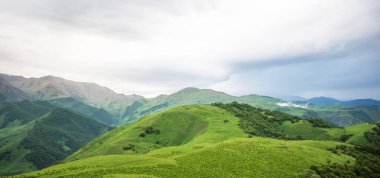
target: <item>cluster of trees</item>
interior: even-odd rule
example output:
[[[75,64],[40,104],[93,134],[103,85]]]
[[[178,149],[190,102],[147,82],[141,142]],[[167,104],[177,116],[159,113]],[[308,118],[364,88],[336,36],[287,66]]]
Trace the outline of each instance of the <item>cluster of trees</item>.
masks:
[[[335,126],[329,123],[322,119],[318,118],[314,119],[308,119],[308,120],[312,125],[313,127],[326,128],[331,128],[335,127]]]
[[[12,153],[10,150],[7,150],[1,153],[0,154],[0,161],[3,160],[7,159],[7,160],[11,158],[12,156],[11,152]]]
[[[251,105],[235,102],[227,104],[221,103],[214,103],[211,105],[224,109],[233,114],[240,119],[239,127],[243,129],[247,133],[251,136],[253,135],[257,136],[296,140],[302,139],[301,136],[294,137],[290,137],[284,134],[277,126],[277,124],[280,124],[285,121],[289,121],[293,123],[297,122],[304,119],[288,114],[277,111],[274,111],[253,107]],[[332,125],[321,119],[305,119],[316,127],[332,127]]]
[[[240,118],[239,127],[243,129],[247,133],[250,135],[279,138],[284,137],[280,130],[275,127],[272,123],[278,118],[273,116],[269,117],[269,113],[262,109],[253,107],[247,104],[242,104],[235,102],[229,104],[217,103],[213,103],[212,105],[219,107],[228,111],[229,112],[233,113],[236,117]]]
[[[123,150],[131,150],[135,151],[135,145],[131,144],[126,145],[128,146],[123,146]]]
[[[158,135],[160,134],[160,130],[158,129],[153,128],[152,126],[149,126],[145,128],[143,133],[140,133],[140,137],[144,137],[149,134],[153,134]]]
[[[350,139],[353,135],[354,134],[348,134],[346,135],[342,135],[340,138],[341,141],[344,142],[345,142]]]
[[[374,177],[380,177],[380,150],[378,147],[368,146],[352,146],[340,145],[330,150],[336,154],[345,154],[354,157],[357,161],[352,165],[349,161],[344,164],[335,164],[337,163],[331,164],[329,161],[327,165],[316,166],[311,166],[310,171],[302,175],[301,177],[312,177],[316,174],[322,177],[369,177],[367,178]]]

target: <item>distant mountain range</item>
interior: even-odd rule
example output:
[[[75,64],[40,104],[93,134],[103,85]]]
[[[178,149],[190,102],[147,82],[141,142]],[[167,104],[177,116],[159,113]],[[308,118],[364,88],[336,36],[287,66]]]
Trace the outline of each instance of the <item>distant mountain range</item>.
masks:
[[[277,98],[255,95],[253,94],[239,97],[230,95],[225,93],[209,89],[187,88],[169,95],[160,95],[154,98],[147,98],[137,95],[126,95],[117,93],[108,88],[92,83],[70,81],[59,77],[49,76],[38,78],[28,78],[4,74],[0,74],[0,101],[21,101],[26,99],[35,101],[40,100],[48,101],[51,104],[56,106],[70,109],[88,117],[92,117],[98,121],[110,125],[118,125],[133,122],[140,117],[172,107],[193,104],[206,104],[218,102],[226,103],[235,101],[249,104],[253,106],[268,109],[275,110],[302,117],[311,118],[319,117],[339,126],[344,126],[351,125],[362,122],[371,122],[380,120],[380,101],[369,99],[360,99],[348,101],[341,101],[333,98],[323,97],[319,97],[292,102],[287,101]],[[291,96],[294,100],[301,97]]]
[[[90,141],[116,126],[124,125],[128,123],[140,123],[135,121],[146,116],[179,106],[196,104],[229,103],[234,102],[245,103],[258,108],[268,109],[272,111],[278,111],[305,118],[321,118],[335,125],[344,127],[365,122],[375,122],[380,120],[380,106],[379,101],[367,99],[361,99],[349,101],[341,101],[331,98],[319,97],[301,101],[291,102],[272,97],[252,94],[238,97],[226,94],[226,93],[209,89],[201,89],[189,87],[169,95],[160,95],[154,98],[145,98],[141,96],[119,94],[107,88],[93,83],[75,82],[58,77],[50,76],[38,78],[28,78],[4,74],[0,74],[0,175],[8,175],[40,169],[56,163],[62,160],[79,149]],[[178,118],[175,114],[169,118]]]
[[[19,101],[24,99],[43,100],[48,100],[60,98],[70,97],[92,106],[103,108],[118,117],[121,111],[123,111],[125,107],[136,101],[145,100],[144,97],[136,95],[129,95],[119,94],[106,87],[100,86],[94,83],[76,82],[53,76],[47,76],[39,78],[27,78],[20,76],[16,76],[4,74],[0,74],[0,90],[3,95],[10,100],[15,101]]]
[[[328,97],[324,97],[320,96],[322,97],[316,97],[302,101],[304,102],[316,105],[322,105],[341,104],[353,106],[358,106],[362,105],[375,106],[380,105],[380,101],[371,99],[357,99],[353,100],[343,101],[333,98]]]

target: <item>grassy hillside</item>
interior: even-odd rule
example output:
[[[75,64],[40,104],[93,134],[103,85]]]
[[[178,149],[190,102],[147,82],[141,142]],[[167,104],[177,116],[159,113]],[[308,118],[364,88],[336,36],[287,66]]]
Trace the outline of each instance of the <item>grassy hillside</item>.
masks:
[[[21,143],[23,147],[32,151],[26,155],[26,159],[34,164],[39,169],[43,168],[65,158],[80,148],[92,139],[102,134],[108,130],[107,126],[94,121],[64,109],[57,108],[47,115],[38,120],[32,130],[29,130],[27,136],[23,139]]]
[[[28,176],[37,176],[41,177],[58,176],[83,177],[100,176],[106,175],[110,177],[142,176],[151,177],[295,177],[313,165],[325,164],[330,161],[330,162],[342,164],[348,161],[353,162],[351,157],[343,155],[335,155],[321,147],[334,147],[338,143],[330,142],[306,141],[283,141],[272,139],[263,138],[239,139],[234,138],[220,143],[208,144],[187,145],[163,148],[144,155],[115,155],[97,156],[67,163],[55,166],[36,172],[25,174]]]
[[[68,160],[74,160],[97,155],[114,154],[140,154],[164,147],[182,145],[186,143],[213,143],[236,137],[246,137],[246,135],[237,125],[240,120],[231,114],[221,109],[208,105],[192,105],[173,108],[166,111],[147,116],[135,123],[117,128],[96,139],[68,158]],[[160,130],[160,134],[146,134],[145,129],[149,127]],[[127,147],[132,145],[134,147],[130,149],[123,149],[123,147]],[[228,120],[227,124],[223,120]],[[145,136],[140,135],[145,132]]]
[[[70,111],[57,108],[45,102],[37,102],[23,101],[18,103],[4,102],[0,107],[0,122],[3,127],[0,130],[0,175],[10,175],[34,170],[43,168],[65,158],[77,150],[92,139],[107,131],[109,127]]]
[[[23,101],[17,103],[7,102],[0,104],[0,129],[5,128],[9,126],[15,126],[26,123],[51,111],[54,107],[46,103],[40,102],[31,102],[27,100]]]
[[[26,160],[26,155],[30,153],[30,150],[24,148],[21,145],[22,140],[27,136],[27,132],[33,128],[35,122],[29,122],[29,123],[22,125],[0,129],[0,175],[11,175],[26,172],[32,171],[37,169],[36,166]]]

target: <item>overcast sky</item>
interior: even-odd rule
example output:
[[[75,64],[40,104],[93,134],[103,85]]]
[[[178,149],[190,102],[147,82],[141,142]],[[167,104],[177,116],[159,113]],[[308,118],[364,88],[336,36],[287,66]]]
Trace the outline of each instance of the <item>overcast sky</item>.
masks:
[[[234,95],[241,95],[253,93],[273,96],[284,95],[296,95],[305,97],[328,96],[344,99],[361,98],[373,98],[380,99],[380,1],[376,0],[233,0],[210,1],[204,0],[105,0],[0,0],[0,72],[31,77],[50,75],[60,76],[70,80],[94,82],[125,94],[138,94],[150,97],[163,93],[171,93],[188,86],[219,90]]]

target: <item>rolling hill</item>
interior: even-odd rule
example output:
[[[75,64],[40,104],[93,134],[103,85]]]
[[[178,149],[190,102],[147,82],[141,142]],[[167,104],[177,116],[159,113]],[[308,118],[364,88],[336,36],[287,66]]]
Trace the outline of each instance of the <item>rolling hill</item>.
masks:
[[[269,128],[273,127],[290,135],[292,131],[307,137],[306,132],[310,127],[300,131],[294,130],[301,124],[310,124],[315,130],[309,132],[317,132],[323,130],[333,133],[338,138],[341,134],[354,133],[352,140],[359,140],[363,132],[372,129],[368,127],[357,126],[361,129],[326,128],[325,123],[311,122],[286,114],[255,108],[248,110],[244,109],[247,105],[236,104],[231,108],[237,111],[232,113],[220,107],[208,105],[191,105],[177,107],[146,116],[135,123],[117,128],[94,140],[66,159],[65,163],[57,165],[35,172],[25,174],[22,176],[32,176],[45,177],[58,176],[81,177],[101,176],[116,177],[257,177],[295,177],[310,172],[310,167],[333,164],[351,166],[355,165],[355,158],[344,154],[335,154],[330,150],[341,145],[351,147],[350,144],[334,141],[292,140],[282,140],[270,138],[258,137],[247,131],[253,129],[241,122],[246,116],[250,117],[252,122],[260,121],[260,116],[269,118],[268,123],[273,123]],[[237,117],[241,111],[247,113]],[[267,133],[264,127],[261,133]],[[338,134],[337,129],[341,129]],[[334,140],[335,138],[325,138]]]

